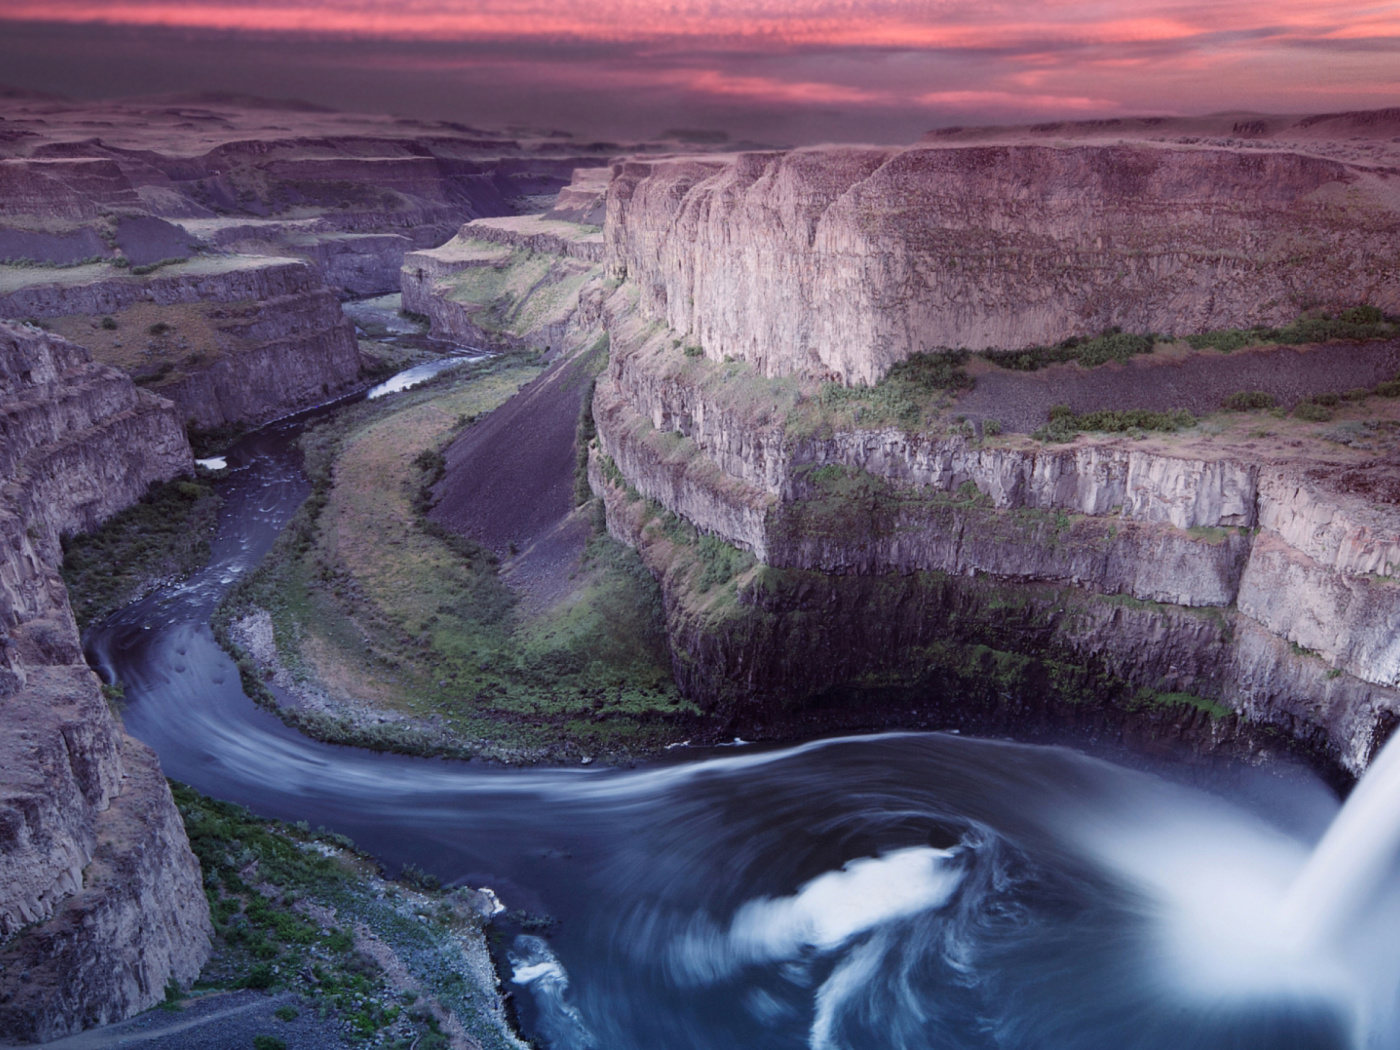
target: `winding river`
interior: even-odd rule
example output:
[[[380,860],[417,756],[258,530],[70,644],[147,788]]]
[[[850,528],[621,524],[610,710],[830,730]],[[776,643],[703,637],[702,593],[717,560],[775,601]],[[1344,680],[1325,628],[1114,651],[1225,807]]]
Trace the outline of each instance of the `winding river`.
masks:
[[[294,732],[243,696],[236,667],[213,641],[207,620],[227,586],[256,564],[308,491],[294,445],[303,417],[264,427],[230,450],[221,523],[208,568],[121,611],[87,637],[90,658],[127,687],[126,727],[158,752],[166,774],[263,814],[330,827],[395,866],[411,862],[451,883],[492,886],[508,907],[559,919],[546,937],[517,936],[512,952],[517,982],[530,988],[527,1034],[554,1050],[760,1050],[764,1048],[1111,1050],[1390,1047],[1399,1046],[1400,903],[1393,857],[1362,814],[1358,832],[1320,861],[1312,853],[1339,806],[1317,780],[1264,773],[1233,780],[1229,797],[1064,750],[939,734],[896,734],[820,741],[784,749],[681,750],[641,769],[516,769],[378,754],[317,743]],[[1358,849],[1371,855],[1366,878],[1341,875]],[[1381,813],[1400,792],[1372,791]]]

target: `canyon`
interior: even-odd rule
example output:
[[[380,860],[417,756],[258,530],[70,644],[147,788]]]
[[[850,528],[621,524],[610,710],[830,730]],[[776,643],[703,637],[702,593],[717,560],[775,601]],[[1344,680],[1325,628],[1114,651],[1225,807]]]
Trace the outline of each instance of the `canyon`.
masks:
[[[4,489],[0,525],[4,532],[0,620],[5,635],[0,690],[4,707],[3,849],[0,853],[0,1031],[40,1041],[127,1016],[162,999],[167,982],[190,983],[208,953],[209,918],[198,867],[154,754],[123,732],[82,652],[77,628],[57,571],[61,536],[89,529],[141,496],[149,483],[186,473],[193,467],[181,422],[170,402],[136,388],[116,370],[91,362],[84,349],[24,326],[0,324],[0,394],[3,398]]]
[[[1099,366],[1113,375],[1096,385],[1076,363],[1020,374],[977,364],[973,391],[927,391],[924,424],[893,425],[881,415],[880,380],[915,355],[1032,347],[1121,328],[1179,346],[1176,336],[1283,323],[1307,308],[1341,311],[1364,303],[1394,314],[1400,295],[1395,168],[1321,156],[1316,143],[1157,142],[1144,132],[1106,143],[1057,124],[1052,146],[1021,133],[953,135],[904,149],[821,148],[720,157],[637,159],[614,166],[605,228],[610,362],[592,403],[598,434],[590,472],[614,534],[639,547],[664,584],[678,683],[701,706],[740,715],[737,725],[778,720],[785,706],[925,695],[961,691],[968,709],[977,679],[1004,677],[985,703],[1016,708],[1063,708],[1118,689],[1127,708],[1165,701],[1279,731],[1357,775],[1400,714],[1400,515],[1395,502],[1395,402],[1376,397],[1374,418],[1342,425],[1391,435],[1357,449],[1322,426],[1241,424],[1223,409],[1232,373],[1268,374],[1283,406],[1379,387],[1400,374],[1400,346],[1392,342],[1191,352]],[[1071,400],[1075,411],[1187,408],[1216,416],[1189,435],[1080,436],[1061,446],[1028,440],[1025,404]],[[751,556],[726,588],[705,591],[666,514]]]
[[[200,104],[24,102],[0,130],[0,395],[3,784],[0,790],[0,1032],[39,1041],[132,1015],[199,973],[211,928],[198,865],[153,754],[122,731],[91,672],[58,573],[63,537],[92,529],[160,482],[194,469],[187,431],[251,426],[365,387],[371,363],[340,300],[394,290],[445,344],[535,355],[554,368],[474,432],[462,397],[455,430],[426,396],[405,441],[447,434],[432,522],[514,559],[517,536],[469,508],[478,493],[519,493],[472,462],[485,453],[532,472],[514,450],[528,443],[549,466],[550,521],[529,523],[531,542],[568,523],[559,551],[524,555],[504,577],[530,599],[579,567],[587,516],[568,500],[571,466],[579,463],[607,533],[635,549],[660,586],[671,672],[702,733],[778,737],[849,727],[971,728],[1023,736],[1072,723],[1150,747],[1165,737],[1254,761],[1294,749],[1344,778],[1361,775],[1400,718],[1400,340],[1400,173],[1391,156],[1333,148],[1359,133],[1387,144],[1400,118],[1295,120],[1264,132],[1141,128],[959,129],[904,148],[832,147],[697,154],[312,111],[289,113],[215,99]],[[1115,330],[1153,336],[1142,355],[1091,367],[1070,361],[1019,372],[1003,356]],[[1051,405],[1071,413],[1191,410],[1168,429],[1046,431]],[[1266,334],[1300,316],[1362,316],[1385,337],[1281,345]],[[1230,353],[1186,340],[1226,330],[1245,332]],[[911,362],[941,377],[907,394]],[[1250,411],[1227,411],[1231,394],[1266,396]],[[468,652],[464,675],[489,667]]]

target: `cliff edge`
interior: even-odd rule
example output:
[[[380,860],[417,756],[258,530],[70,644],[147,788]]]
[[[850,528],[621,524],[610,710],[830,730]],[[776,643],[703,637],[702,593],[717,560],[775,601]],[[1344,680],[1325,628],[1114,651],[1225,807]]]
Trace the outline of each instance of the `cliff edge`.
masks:
[[[198,866],[153,753],[124,734],[109,710],[98,680],[84,662],[78,632],[57,571],[61,535],[89,529],[141,496],[150,482],[173,477],[193,467],[181,423],[171,403],[136,387],[117,370],[91,362],[84,349],[32,328],[0,323],[0,538],[0,860],[0,1037],[41,1041],[130,1015],[161,1000],[167,982],[190,983],[208,954],[209,919]]]

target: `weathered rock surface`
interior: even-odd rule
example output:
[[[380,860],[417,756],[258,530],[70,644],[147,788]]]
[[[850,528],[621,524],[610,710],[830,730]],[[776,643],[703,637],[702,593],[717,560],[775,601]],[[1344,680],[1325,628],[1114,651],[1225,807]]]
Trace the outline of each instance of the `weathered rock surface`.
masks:
[[[708,533],[755,554],[762,564],[801,575],[761,631],[737,622],[728,636],[686,602],[683,580],[669,587],[677,671],[701,702],[739,702],[730,675],[770,696],[813,694],[878,669],[884,656],[964,633],[969,643],[1025,651],[1026,635],[988,639],[1007,588],[1047,587],[1085,612],[1073,636],[1040,629],[1033,647],[1109,664],[1118,677],[1146,688],[1203,695],[1324,750],[1357,772],[1400,710],[1400,510],[1391,500],[1347,489],[1304,457],[1262,456],[1202,439],[1187,447],[1104,437],[1047,447],[1021,440],[984,444],[967,434],[813,423],[801,410],[813,395],[811,383],[761,379],[746,365],[712,363],[683,352],[678,338],[634,307],[640,293],[624,284],[605,305],[612,357],[593,399],[599,447],[625,484]],[[1195,624],[1196,608],[1219,618],[1222,629],[1208,637],[1159,624],[1142,636],[1117,633],[1115,595],[1172,609],[1173,624]],[[903,634],[832,627],[827,620],[859,594],[875,603],[868,615],[904,622]],[[927,596],[926,574],[961,582],[957,602]],[[612,519],[627,512],[612,494],[609,527],[636,543],[647,542]],[[766,597],[740,589],[739,602],[757,616]],[[790,636],[785,615],[794,616],[821,638]],[[927,603],[932,626],[907,619]],[[823,656],[803,662],[780,647]],[[1160,644],[1171,654],[1160,660],[1145,647]],[[774,678],[763,666],[794,665]],[[960,624],[959,616],[981,624],[980,633]],[[601,489],[618,487],[595,471]]]
[[[699,344],[711,359],[745,359],[765,375],[830,375],[846,383],[872,383],[910,353],[948,348],[1016,348],[1098,333],[1106,328],[1178,334],[1291,320],[1304,306],[1371,304],[1400,311],[1400,203],[1385,172],[1300,153],[1140,145],[924,145],[903,149],[823,148],[711,158],[632,160],[616,165],[608,197],[608,269],[638,287],[640,312]]]
[[[190,470],[191,461],[180,420],[171,403],[135,387],[114,369],[91,363],[81,348],[31,329],[0,323],[0,453],[4,482],[0,497],[0,760],[0,1036],[40,1041],[142,1010],[161,998],[167,980],[191,981],[208,953],[209,920],[198,872],[167,786],[150,751],[121,732],[83,658],[77,631],[58,572],[60,534],[87,529],[142,496],[149,483]]]
[[[413,252],[404,257],[401,283],[404,308],[429,317],[433,337],[471,347],[529,347],[547,351],[561,348],[600,323],[604,295],[601,281],[603,246],[601,234],[588,226],[536,216],[476,220],[463,226],[457,236],[439,248]]]
[[[214,256],[166,267],[147,277],[127,276],[105,265],[52,277],[36,270],[32,282],[0,297],[0,316],[37,319],[118,314],[134,305],[225,304],[205,310],[216,331],[218,357],[209,364],[187,367],[160,384],[160,393],[177,404],[181,419],[208,428],[231,422],[260,422],[346,392],[359,380],[360,360],[352,326],[342,314],[338,298],[323,285],[316,269],[304,262],[271,257]]]

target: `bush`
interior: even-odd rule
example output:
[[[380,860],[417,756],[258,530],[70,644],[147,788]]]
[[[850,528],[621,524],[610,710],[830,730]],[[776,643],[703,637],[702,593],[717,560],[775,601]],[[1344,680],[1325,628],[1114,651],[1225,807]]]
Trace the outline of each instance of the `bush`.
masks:
[[[1040,441],[1071,441],[1082,431],[1132,434],[1136,436],[1141,432],[1173,432],[1195,425],[1196,419],[1190,412],[1180,409],[1169,412],[1156,412],[1148,410],[1100,410],[1077,415],[1065,404],[1051,407],[1048,423],[1031,435]]]
[[[1328,408],[1309,402],[1303,402],[1296,405],[1292,413],[1295,418],[1310,422],[1323,422],[1330,421],[1333,417],[1333,412]]]
[[[268,990],[277,980],[270,963],[261,963],[251,969],[240,983],[241,987],[257,990]]]
[[[1276,399],[1270,394],[1260,391],[1241,391],[1230,395],[1223,401],[1223,407],[1228,410],[1235,411],[1246,411],[1273,408],[1276,404]]]
[[[150,326],[148,330],[149,334],[153,336],[160,336],[168,333],[173,330],[173,326],[164,321],[158,321]]]
[[[118,325],[114,317],[110,316],[104,316],[101,320],[100,327],[105,330],[116,330]]]
[[[1335,407],[1340,403],[1341,397],[1338,393],[1332,392],[1326,392],[1315,395],[1312,399],[1314,404],[1330,407]]]
[[[1396,379],[1379,384],[1375,389],[1375,393],[1380,396],[1390,398],[1400,397],[1400,379]]]
[[[1002,434],[1002,425],[1000,421],[996,419],[987,419],[983,421],[983,432],[985,436],[996,436]]]
[[[1262,340],[1262,335],[1267,329],[1235,329],[1215,331],[1189,336],[1186,341],[1194,350],[1211,349],[1224,353],[1229,353]]]
[[[1053,346],[1043,346],[1014,351],[989,350],[983,353],[984,357],[1001,367],[1021,371],[1034,371],[1053,363],[1075,361],[1084,367],[1093,367],[1112,361],[1125,361],[1136,356],[1152,352],[1157,338],[1151,334],[1142,335],[1125,333],[1114,327],[1091,339],[1069,338]]]
[[[254,1050],[287,1050],[287,1044],[285,1040],[269,1035],[256,1035],[253,1040],[253,1046]]]

